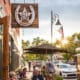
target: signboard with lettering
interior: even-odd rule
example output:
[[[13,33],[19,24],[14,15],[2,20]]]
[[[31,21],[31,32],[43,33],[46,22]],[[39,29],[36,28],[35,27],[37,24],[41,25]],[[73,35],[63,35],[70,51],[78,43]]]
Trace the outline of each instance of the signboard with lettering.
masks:
[[[39,24],[38,19],[38,4],[25,4],[27,3],[23,4],[17,3],[19,4],[15,3],[13,4],[11,4],[11,11],[12,15],[11,19],[13,19],[11,21],[12,27],[19,28],[17,27],[26,28],[38,28]]]

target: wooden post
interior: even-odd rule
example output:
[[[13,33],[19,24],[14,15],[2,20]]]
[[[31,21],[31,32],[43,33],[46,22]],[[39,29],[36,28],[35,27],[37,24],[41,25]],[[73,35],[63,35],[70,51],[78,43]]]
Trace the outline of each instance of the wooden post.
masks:
[[[3,80],[10,80],[8,79],[9,77],[8,72],[9,74],[9,68],[8,70],[9,66],[9,17],[7,16],[3,18]]]

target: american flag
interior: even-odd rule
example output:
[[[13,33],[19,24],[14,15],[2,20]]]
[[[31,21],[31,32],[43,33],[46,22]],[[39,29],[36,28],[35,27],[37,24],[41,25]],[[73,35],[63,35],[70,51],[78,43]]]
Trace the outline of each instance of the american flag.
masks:
[[[63,26],[61,26],[58,30],[59,34],[60,32],[61,38],[62,39],[64,39],[64,35]]]

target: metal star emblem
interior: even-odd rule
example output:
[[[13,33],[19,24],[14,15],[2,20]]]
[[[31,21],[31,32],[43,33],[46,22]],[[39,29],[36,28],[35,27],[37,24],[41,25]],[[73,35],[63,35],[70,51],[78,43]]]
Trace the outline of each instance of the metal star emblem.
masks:
[[[32,13],[28,12],[25,7],[22,12],[19,12],[19,14],[21,17],[21,21],[25,20],[29,21],[29,18]]]

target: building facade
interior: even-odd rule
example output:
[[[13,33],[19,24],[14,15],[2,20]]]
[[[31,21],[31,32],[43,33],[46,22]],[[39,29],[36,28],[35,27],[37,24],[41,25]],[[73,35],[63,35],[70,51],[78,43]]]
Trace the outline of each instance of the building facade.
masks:
[[[11,28],[9,32],[9,62],[10,60],[9,64],[10,64],[9,68],[10,72],[12,70],[17,70],[21,65],[22,67],[21,63],[22,55],[23,50],[22,52],[21,40],[20,33],[21,35],[20,31],[21,32],[20,28]]]
[[[21,36],[20,38],[21,33],[21,29],[19,28],[12,28],[11,24],[11,20],[10,16],[11,18],[10,8],[10,4],[9,0],[0,0],[0,80],[8,80],[9,75],[9,71],[16,70],[21,66],[22,53],[21,42]]]

